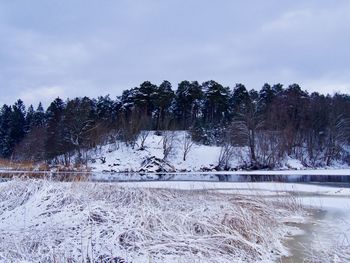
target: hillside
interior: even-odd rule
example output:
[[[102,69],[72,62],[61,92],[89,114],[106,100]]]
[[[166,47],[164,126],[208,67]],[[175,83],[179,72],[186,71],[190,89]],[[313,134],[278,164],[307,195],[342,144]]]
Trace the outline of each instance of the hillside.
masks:
[[[88,160],[88,167],[97,172],[193,172],[217,171],[223,169],[219,167],[219,162],[223,157],[224,147],[203,145],[188,141],[187,131],[164,132],[158,136],[155,131],[149,131],[141,148],[141,138],[138,139],[134,147],[130,146],[120,141],[102,146],[97,147],[87,152]],[[249,169],[249,149],[246,147],[234,147],[227,161],[228,166],[226,170]],[[293,170],[314,168],[316,167],[306,166],[298,159],[286,156],[275,169],[288,169]],[[170,153],[164,160],[164,138],[171,140]],[[328,168],[332,169],[339,168],[347,168],[348,165],[344,163],[333,163],[332,166],[322,166],[322,168]],[[190,145],[185,161],[183,157],[185,145]]]
[[[84,166],[88,160],[102,157],[103,169],[114,170],[140,170],[144,165],[146,170],[151,170],[161,162],[165,171],[182,170],[227,170],[240,168],[247,169],[274,169],[284,167],[313,167],[332,166],[350,162],[350,96],[343,94],[328,96],[315,93],[310,94],[295,83],[285,88],[280,84],[273,85],[265,84],[260,91],[247,89],[243,84],[238,84],[234,87],[225,87],[212,80],[201,83],[194,81],[182,81],[175,91],[169,81],[162,82],[159,86],[147,81],[134,88],[123,91],[122,95],[114,99],[108,96],[101,96],[97,98],[81,97],[64,100],[57,98],[45,109],[40,103],[36,109],[31,105],[27,108],[21,99],[11,105],[3,105],[0,110],[0,159],[7,161],[41,163],[63,166],[67,168]],[[150,129],[158,131],[158,137],[148,133]],[[188,137],[178,132],[170,131],[188,131]],[[96,147],[101,149],[101,153],[94,154]],[[192,140],[199,144],[193,146]],[[146,160],[146,156],[155,158]],[[99,166],[97,162],[92,166]]]

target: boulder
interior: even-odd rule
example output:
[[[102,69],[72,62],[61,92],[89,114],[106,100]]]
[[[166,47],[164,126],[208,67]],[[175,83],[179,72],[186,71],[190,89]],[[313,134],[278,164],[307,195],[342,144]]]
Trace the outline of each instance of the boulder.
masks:
[[[141,169],[140,167],[139,172],[174,172],[176,171],[175,167],[166,161],[162,159],[152,156],[153,157],[148,157],[144,160],[143,160],[141,164]]]

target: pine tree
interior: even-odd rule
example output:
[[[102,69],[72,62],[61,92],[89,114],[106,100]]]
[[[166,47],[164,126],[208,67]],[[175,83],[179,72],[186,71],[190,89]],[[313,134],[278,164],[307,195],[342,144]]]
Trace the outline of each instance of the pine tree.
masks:
[[[202,86],[205,94],[204,105],[203,114],[204,112],[204,122],[208,123],[216,124],[228,119],[229,105],[229,87],[224,87],[215,81],[211,80],[203,83]]]
[[[276,91],[267,83],[265,83],[262,88],[259,92],[258,111],[261,113],[266,113],[266,112],[269,108],[272,102],[276,96]]]
[[[30,105],[27,110],[25,118],[26,125],[25,126],[25,133],[28,134],[33,126],[34,114],[34,110],[33,105]]]
[[[41,161],[45,159],[45,144],[47,137],[46,129],[45,124],[45,113],[40,102],[35,112],[32,105],[29,106],[27,112],[26,111],[25,137],[15,146],[13,156],[17,160]]]
[[[12,109],[11,120],[11,124],[10,135],[15,144],[19,143],[24,137],[26,132],[25,130],[26,126],[26,122],[25,115],[26,115],[25,106],[22,100],[19,99],[13,106]]]
[[[144,81],[140,86],[137,90],[137,91],[134,98],[134,105],[140,110],[144,112],[147,116],[151,117],[153,112],[154,112],[155,106],[155,102],[157,99],[157,91],[158,87],[150,82],[148,81]]]
[[[175,102],[175,113],[179,122],[181,123],[182,129],[186,129],[195,123],[196,119],[199,117],[200,111],[204,96],[202,88],[197,81],[190,82],[188,81],[182,81],[178,86],[176,93]]]
[[[98,120],[101,120],[105,122],[112,121],[112,120],[114,117],[114,103],[110,97],[109,95],[105,96],[102,96],[98,97],[96,104],[96,118],[97,116]]]
[[[236,84],[235,89],[234,87],[233,93],[231,99],[231,106],[233,110],[233,115],[237,115],[237,114],[249,112],[251,105],[251,99],[249,93],[246,88],[243,84]]]
[[[168,111],[175,96],[174,92],[172,89],[171,83],[168,81],[163,81],[156,91],[156,96],[154,101],[156,112],[155,110],[156,120],[155,129],[157,130],[160,128],[164,127],[165,118]]]
[[[0,157],[5,158],[7,158],[11,156],[13,150],[14,142],[11,136],[10,137],[11,126],[12,108],[9,106],[5,104],[1,109],[0,116]]]
[[[51,160],[57,156],[64,153],[63,130],[62,122],[65,105],[63,101],[59,98],[56,98],[50,105],[46,111],[47,129],[47,136],[45,144],[45,149],[47,160]]]
[[[33,117],[32,126],[35,127],[44,127],[45,125],[45,113],[41,102],[39,102],[38,106],[34,113]]]

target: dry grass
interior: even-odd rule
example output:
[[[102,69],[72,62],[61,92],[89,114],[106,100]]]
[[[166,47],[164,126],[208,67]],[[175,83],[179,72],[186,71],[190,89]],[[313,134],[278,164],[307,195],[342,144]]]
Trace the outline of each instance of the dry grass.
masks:
[[[41,171],[45,171],[49,170],[49,168],[47,164],[43,163],[37,163],[30,161],[20,161],[22,162],[13,161],[6,159],[0,159],[0,167],[13,170],[30,171],[34,170]]]
[[[20,171],[48,171],[52,169],[56,171],[67,172],[86,172],[90,170],[86,167],[86,165],[80,164],[74,164],[66,166],[61,164],[59,165],[50,166],[44,162],[22,161],[13,161],[6,159],[0,159],[0,168],[9,170]]]
[[[47,179],[61,181],[88,181],[90,176],[90,171],[86,167],[82,165],[78,166],[72,166],[56,165],[55,167],[51,167],[44,162],[38,163],[27,161],[19,162],[15,162],[5,159],[0,159],[1,178],[20,178],[43,179]]]
[[[139,263],[192,262],[230,263],[235,262],[271,262],[286,253],[281,241],[286,232],[284,222],[289,217],[299,213],[277,202],[272,202],[254,197],[208,193],[207,191],[189,191],[156,189],[122,188],[115,184],[79,182],[71,183],[62,183],[43,180],[15,180],[0,185],[0,262],[28,260],[25,262],[111,262],[106,259],[123,259],[127,262]]]
[[[9,179],[14,180],[18,179],[22,180],[33,179],[40,179],[53,181],[64,182],[86,182],[90,181],[91,174],[88,172],[64,172],[60,171],[56,172],[46,171],[23,171],[19,172],[9,171],[3,171],[5,172],[1,172],[1,179]]]

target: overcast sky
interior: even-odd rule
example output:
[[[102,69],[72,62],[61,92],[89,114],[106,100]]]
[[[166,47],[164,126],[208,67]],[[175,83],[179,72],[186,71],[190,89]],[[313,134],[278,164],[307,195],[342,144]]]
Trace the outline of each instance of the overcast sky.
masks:
[[[326,93],[342,92],[350,94],[350,1],[296,0],[292,1],[270,0],[219,0],[215,1],[203,0],[90,0],[54,0],[46,1],[0,0],[0,104],[13,102],[20,97],[26,104],[42,102],[47,106],[49,101],[58,96],[63,98],[87,95],[93,97],[109,94],[114,98],[125,89],[134,87],[146,80],[159,84],[166,79],[176,88],[178,82],[185,79],[203,81],[213,79],[226,86],[232,87],[237,83],[243,83],[249,88],[259,89],[266,82],[273,84],[279,82],[285,85],[298,82],[305,90]]]

